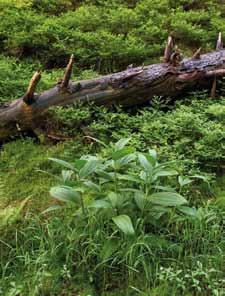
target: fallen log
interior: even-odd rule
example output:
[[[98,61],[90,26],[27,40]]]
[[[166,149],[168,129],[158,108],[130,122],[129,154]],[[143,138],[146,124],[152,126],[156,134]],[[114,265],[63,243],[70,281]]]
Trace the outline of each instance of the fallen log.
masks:
[[[43,116],[50,106],[62,106],[78,102],[93,102],[98,105],[104,105],[109,106],[113,104],[118,104],[124,106],[130,106],[140,104],[150,100],[154,96],[163,96],[176,97],[186,91],[192,91],[198,88],[204,88],[211,87],[211,95],[213,98],[216,94],[216,77],[225,76],[225,49],[223,49],[221,34],[220,32],[216,46],[216,51],[209,53],[201,54],[201,49],[198,49],[191,58],[183,59],[179,49],[175,47],[171,36],[169,36],[164,54],[164,58],[162,63],[136,68],[130,67],[126,70],[121,72],[93,79],[74,82],[70,80],[74,58],[72,55],[65,71],[64,77],[52,88],[39,94],[35,94],[35,88],[38,82],[41,78],[41,72],[36,72],[32,78],[24,96],[6,105],[0,106],[0,141],[20,134],[25,131],[30,130],[36,131],[40,128]]]

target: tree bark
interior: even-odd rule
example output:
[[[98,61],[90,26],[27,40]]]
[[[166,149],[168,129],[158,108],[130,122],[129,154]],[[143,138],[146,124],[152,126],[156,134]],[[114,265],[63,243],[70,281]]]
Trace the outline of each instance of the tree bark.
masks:
[[[169,49],[165,50],[164,62],[147,66],[134,68],[129,68],[125,71],[105,76],[90,80],[76,81],[77,82],[69,81],[73,60],[72,56],[67,68],[63,79],[52,88],[39,94],[34,94],[34,89],[40,78],[40,73],[36,72],[32,79],[25,95],[7,105],[0,106],[0,141],[18,135],[27,130],[34,130],[40,127],[42,119],[49,107],[56,106],[62,106],[79,102],[93,102],[98,105],[104,105],[109,106],[113,104],[118,104],[124,106],[138,105],[150,100],[154,96],[163,96],[176,97],[182,94],[186,91],[193,91],[200,88],[207,88],[213,86],[213,97],[215,93],[215,83],[216,77],[225,76],[225,49],[221,49],[217,44],[217,50],[210,53],[200,55],[200,49],[195,53],[192,58],[179,60],[176,52],[168,55]]]

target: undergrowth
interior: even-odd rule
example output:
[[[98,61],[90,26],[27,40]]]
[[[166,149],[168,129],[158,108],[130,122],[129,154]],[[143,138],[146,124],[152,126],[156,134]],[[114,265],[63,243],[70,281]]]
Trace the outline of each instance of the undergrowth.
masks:
[[[46,295],[115,296],[125,295],[158,296],[176,295],[219,296],[225,295],[224,269],[225,237],[224,225],[225,203],[224,179],[225,161],[225,92],[224,81],[218,81],[219,96],[212,101],[205,92],[195,92],[176,101],[155,97],[148,105],[126,110],[114,105],[111,109],[89,105],[52,108],[49,112],[49,132],[61,134],[69,140],[52,144],[46,137],[21,137],[1,147],[0,154],[0,295],[9,296],[27,295],[32,296]],[[139,65],[160,61],[168,34],[172,34],[185,57],[201,46],[204,51],[214,49],[218,31],[224,32],[225,7],[223,1],[123,0],[104,1],[0,0],[0,104],[4,104],[23,95],[34,71],[42,69],[42,76],[37,91],[43,91],[55,85],[60,77],[71,53],[75,54],[75,64],[72,75],[74,80],[93,78],[101,74],[125,69],[130,64]],[[123,147],[124,138],[130,138],[129,145]]]

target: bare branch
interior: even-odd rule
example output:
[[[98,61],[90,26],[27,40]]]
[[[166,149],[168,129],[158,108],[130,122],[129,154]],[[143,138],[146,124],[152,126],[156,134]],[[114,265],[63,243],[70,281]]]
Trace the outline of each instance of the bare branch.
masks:
[[[213,81],[213,82],[210,95],[211,95],[211,98],[215,98],[216,96],[216,89],[217,83],[216,76]]]
[[[223,49],[222,32],[221,34],[221,31],[218,35],[217,43],[216,46],[216,50],[220,50]]]
[[[193,59],[197,60],[201,58],[201,52],[202,48],[201,47],[193,54],[192,59]]]
[[[169,36],[168,39],[166,47],[164,53],[164,60],[162,60],[166,63],[168,63],[170,60],[170,58],[173,52],[173,48],[174,46],[172,36]]]
[[[67,88],[67,87],[69,83],[69,81],[71,77],[73,64],[74,64],[74,55],[72,54],[70,58],[69,63],[68,63],[66,68],[65,73],[60,86],[62,87],[60,88]]]
[[[42,72],[38,71],[37,72],[36,71],[30,81],[28,88],[24,96],[23,95],[23,100],[26,104],[30,105],[33,101],[34,97],[34,93],[37,85],[41,78],[41,73]]]
[[[225,68],[221,68],[223,69],[210,70],[205,73],[205,76],[208,77],[215,77],[213,76],[217,77],[220,77],[225,76]]]

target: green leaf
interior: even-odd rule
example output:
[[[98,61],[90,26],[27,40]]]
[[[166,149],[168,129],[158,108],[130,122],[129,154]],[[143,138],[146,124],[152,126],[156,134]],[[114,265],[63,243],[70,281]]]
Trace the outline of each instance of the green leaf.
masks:
[[[97,170],[96,173],[102,178],[108,181],[113,181],[114,179],[114,173],[109,173],[102,170]]]
[[[68,186],[55,186],[57,187],[52,187],[50,191],[50,195],[55,198],[61,201],[67,202],[71,202],[75,203],[80,202],[80,193],[76,191],[72,188]]]
[[[84,183],[87,187],[96,192],[100,192],[101,190],[100,191],[100,186],[91,181],[85,181]]]
[[[100,209],[103,208],[111,208],[111,206],[109,202],[104,200],[97,200],[93,202],[87,207],[92,208]]]
[[[73,176],[73,171],[71,170],[62,170],[62,176],[63,182],[67,182],[67,181],[71,180],[72,174]]]
[[[136,154],[134,153],[132,153],[123,157],[119,160],[119,163],[121,166],[126,165],[135,160],[136,158]]]
[[[156,170],[154,176],[159,177],[163,176],[161,177],[171,176],[178,175],[178,172],[175,170],[169,169],[171,170],[167,169],[159,169],[161,170]]]
[[[187,200],[184,197],[177,193],[171,192],[157,192],[159,193],[154,193],[151,195],[147,197],[150,202],[157,205],[164,206],[169,206],[167,207],[174,206],[180,206],[184,204],[187,204]]]
[[[140,192],[135,192],[134,199],[136,203],[136,204],[141,211],[143,211],[145,207],[146,203],[146,199],[143,193],[144,192],[138,191]]]
[[[83,159],[77,159],[76,161],[75,159],[74,166],[79,172],[81,169],[82,169],[87,162],[87,160]]]
[[[54,158],[50,158],[48,159],[56,163],[62,165],[60,166],[66,167],[66,168],[74,171],[75,169],[75,167],[70,163],[63,160],[58,159]]]
[[[153,167],[152,165],[145,156],[144,154],[139,153],[138,155],[138,159],[140,163],[140,164],[144,169],[146,171],[149,173],[152,173]]]
[[[194,181],[189,178],[180,176],[178,178],[179,185],[182,187],[189,184],[193,182]]]
[[[140,183],[140,179],[138,177],[131,175],[121,174],[117,174],[117,178],[120,180],[132,181],[133,182]]]
[[[133,235],[135,234],[135,230],[134,230],[132,222],[129,216],[125,215],[120,215],[112,218],[113,221],[120,230],[126,235]]]
[[[132,153],[133,153],[134,149],[133,148],[129,148],[127,147],[125,148],[124,148],[120,150],[118,150],[112,153],[112,159],[114,160],[118,160]]]
[[[114,146],[116,150],[120,150],[124,148],[130,140],[130,138],[122,138],[124,139],[120,139],[116,144],[115,142]]]
[[[97,168],[99,162],[96,160],[91,160],[87,162],[82,168],[79,173],[79,176],[82,178],[84,178],[93,173]]]
[[[193,208],[185,206],[181,206],[177,209],[184,214],[195,217],[197,216],[197,212],[196,208]]]
[[[117,207],[118,203],[118,194],[114,193],[115,192],[110,192],[107,197],[111,204],[113,208]]]

